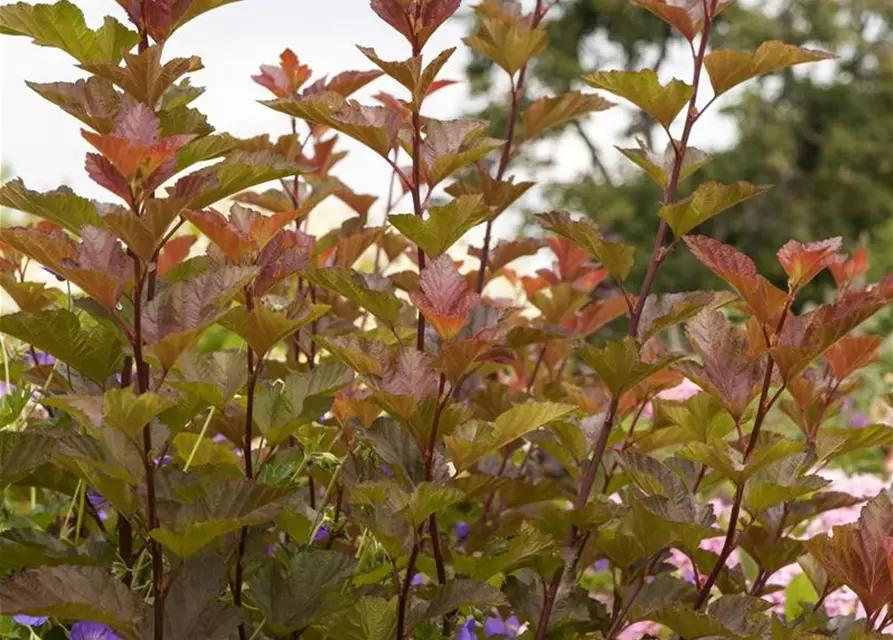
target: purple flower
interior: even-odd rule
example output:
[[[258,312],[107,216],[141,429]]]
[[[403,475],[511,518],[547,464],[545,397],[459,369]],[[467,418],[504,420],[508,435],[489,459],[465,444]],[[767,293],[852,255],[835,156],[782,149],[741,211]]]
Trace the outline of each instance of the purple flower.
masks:
[[[473,618],[469,618],[466,622],[461,625],[457,636],[457,640],[476,640],[477,637],[475,632],[476,624],[475,620]]]
[[[88,488],[86,497],[90,504],[95,509],[100,520],[105,521],[109,518],[107,510],[111,506],[110,502],[94,490]]]
[[[0,396],[4,396],[8,394],[11,390],[15,388],[14,385],[8,384],[4,381],[0,381]]]
[[[328,526],[324,523],[317,531],[314,536],[314,541],[319,541],[323,540],[328,537],[330,532]]]
[[[52,365],[56,362],[55,358],[47,353],[35,351],[33,355],[32,354],[32,359],[35,365]]]
[[[516,616],[512,616],[507,619],[503,619],[498,613],[496,616],[488,618],[484,625],[484,633],[486,637],[491,637],[497,635],[505,636],[510,638],[514,638],[520,628],[520,622]]]
[[[172,460],[172,457],[169,455],[165,455],[164,457],[158,458],[155,459],[155,463],[156,467],[160,467],[166,464]]]
[[[411,581],[411,586],[422,586],[427,582],[427,578],[421,573],[415,573]]]
[[[48,616],[38,617],[23,615],[16,615],[12,618],[19,624],[30,627],[39,627],[46,623],[49,618]]]
[[[609,559],[601,559],[594,564],[592,568],[596,571],[603,571],[609,569]]]
[[[271,543],[267,545],[266,553],[266,557],[271,557],[275,555],[276,546],[275,543]]]
[[[465,542],[470,534],[470,525],[464,521],[459,521],[455,526],[455,533],[457,537],[460,542]]]
[[[221,433],[218,433],[213,436],[211,440],[213,441],[211,442],[218,443],[225,442],[227,439],[225,435]]]
[[[75,623],[72,627],[70,636],[71,640],[124,640],[109,627],[103,624],[85,621]]]
[[[850,413],[849,424],[850,428],[861,429],[867,427],[871,422],[869,416],[862,412],[856,412]]]
[[[384,473],[389,477],[393,477],[394,473],[390,468],[385,462],[381,462],[381,468]]]

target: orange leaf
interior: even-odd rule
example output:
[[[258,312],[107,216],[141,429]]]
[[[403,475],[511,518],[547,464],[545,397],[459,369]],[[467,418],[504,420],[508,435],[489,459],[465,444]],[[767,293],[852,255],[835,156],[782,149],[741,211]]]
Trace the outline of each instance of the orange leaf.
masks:
[[[828,239],[805,244],[792,240],[788,242],[778,251],[777,256],[780,263],[789,277],[789,286],[793,289],[801,287],[811,280],[833,262],[842,243],[840,236]]]

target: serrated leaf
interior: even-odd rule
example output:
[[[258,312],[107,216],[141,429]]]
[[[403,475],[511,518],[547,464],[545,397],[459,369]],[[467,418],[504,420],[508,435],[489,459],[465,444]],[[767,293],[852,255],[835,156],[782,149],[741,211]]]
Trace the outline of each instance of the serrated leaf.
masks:
[[[256,525],[270,520],[285,507],[286,501],[292,494],[292,488],[263,485],[241,478],[230,480],[218,480],[208,486],[195,502],[180,503],[169,513],[161,513],[161,526],[149,532],[151,536],[182,559],[188,559],[215,539],[246,526]]]
[[[0,431],[0,487],[4,487],[27,475],[31,471],[50,461],[54,455],[58,446],[58,440],[49,436],[34,432],[28,432]]]
[[[312,622],[351,604],[352,598],[345,603],[336,602],[343,583],[353,572],[357,563],[353,557],[322,549],[312,548],[292,554],[284,565],[278,562],[267,562],[248,580],[253,598],[265,615],[270,631],[285,633],[307,626]]]
[[[635,250],[634,246],[609,242],[604,240],[598,227],[588,219],[572,220],[567,212],[557,211],[537,215],[539,223],[544,229],[558,234],[572,241],[585,250],[600,262],[618,282],[623,282],[628,275],[634,260]]]
[[[484,16],[477,31],[473,35],[463,38],[463,42],[472,49],[490,59],[512,76],[547,47],[548,39],[545,29],[532,27],[516,15],[502,14],[498,15]]]
[[[653,400],[653,421],[656,427],[663,426],[668,423],[682,428],[688,437],[704,442],[721,439],[734,429],[734,419],[723,407],[706,392],[698,392],[686,400],[678,401],[663,399],[658,397]]]
[[[131,211],[123,208],[106,213],[103,220],[108,229],[139,257],[147,262],[151,260],[158,248],[172,222],[182,211],[182,203],[174,199],[154,199],[147,202],[143,209],[143,215],[138,216]]]
[[[217,158],[231,152],[237,145],[237,139],[227,134],[215,134],[204,136],[191,141],[177,152],[177,162],[175,174],[197,163]]]
[[[497,589],[486,583],[460,579],[453,579],[437,587],[421,619],[430,619],[437,618],[461,607],[474,605],[495,607],[507,604],[505,596]]]
[[[676,159],[676,145],[682,146],[678,141],[668,142],[662,155],[651,152],[642,140],[637,140],[639,147],[638,149],[614,147],[632,162],[644,170],[651,180],[664,191],[669,185],[670,178]],[[706,164],[710,156],[694,147],[687,145],[677,183],[682,181]]]
[[[448,340],[454,338],[467,324],[468,316],[472,309],[480,303],[480,295],[470,290],[467,279],[460,274],[453,261],[448,255],[444,254],[437,259],[428,263],[421,273],[419,279],[419,291],[410,291],[410,300],[435,328],[443,339]]]
[[[219,319],[217,322],[245,340],[256,354],[265,354],[281,340],[325,314],[331,308],[327,305],[317,305],[311,304],[298,318],[288,318],[284,312],[276,312],[263,304],[257,304],[251,310],[244,306],[238,306],[232,309]]]
[[[444,438],[451,457],[459,470],[468,469],[473,463],[530,432],[568,415],[575,410],[575,406],[548,402],[531,402],[518,405],[503,413],[491,424],[471,424],[461,428],[454,434]]]
[[[190,467],[213,465],[214,466],[228,466],[239,468],[242,464],[241,459],[232,449],[232,445],[214,442],[211,438],[202,437],[198,434],[183,432],[173,437],[172,441],[178,456],[183,462],[190,461]]]
[[[422,56],[415,56],[403,61],[386,61],[378,57],[374,49],[366,47],[358,47],[360,51],[386,74],[408,89],[412,95],[413,100],[419,103],[428,93],[436,76],[455,51],[455,47],[444,50],[423,68]]]
[[[762,43],[754,53],[749,53],[723,49],[715,49],[706,55],[704,61],[714,92],[718,95],[749,79],[799,64],[836,58],[835,54],[789,45],[777,40]]]
[[[59,289],[48,287],[43,282],[24,282],[18,281],[5,274],[0,274],[0,285],[20,310],[24,312],[37,312],[56,303],[62,297]]]
[[[29,568],[60,565],[97,565],[98,559],[89,552],[98,550],[88,544],[76,546],[40,529],[10,529],[0,534],[0,568],[18,571]]]
[[[227,156],[220,162],[182,177],[174,185],[171,195],[176,198],[185,198],[187,207],[191,209],[201,209],[248,188],[273,180],[290,176],[303,172],[305,167],[287,160],[270,152],[249,152],[237,151]]]
[[[148,392],[136,395],[129,387],[122,389],[111,389],[103,395],[103,422],[110,427],[131,437],[135,438],[151,420],[173,405],[173,400],[152,392]]]
[[[81,62],[104,61],[118,62],[122,57],[124,52],[134,47],[139,42],[139,34],[129,30],[112,17],[106,17],[102,27],[96,30],[87,27],[82,11],[75,5],[65,0],[54,3],[33,5],[21,2],[0,7],[0,34],[28,36],[38,45],[59,48]]]
[[[609,109],[614,104],[596,95],[588,94],[583,94],[577,91],[573,91],[555,97],[543,98],[534,101],[523,112],[524,131],[527,138],[533,138],[545,130],[563,125],[570,121],[593,112]]]
[[[452,487],[439,485],[433,482],[425,481],[415,486],[405,509],[406,514],[416,528],[420,525],[432,514],[440,512],[465,498],[464,492]]]
[[[631,389],[647,378],[679,360],[683,356],[677,355],[672,355],[661,358],[655,362],[644,362],[640,360],[636,341],[629,336],[621,340],[609,342],[605,347],[600,348],[587,344],[577,349],[577,353],[593,368],[597,371],[602,380],[615,396],[619,396]]]
[[[854,590],[869,616],[884,606],[893,596],[893,580],[887,560],[885,541],[893,530],[893,505],[886,493],[882,492],[863,507],[858,521],[852,524],[833,527],[831,536],[823,534],[804,541],[804,545],[811,555],[817,559],[829,575]]]
[[[675,368],[708,392],[729,411],[733,417],[740,420],[751,401],[759,394],[765,373],[766,359],[762,357],[751,359],[748,352],[748,344],[744,330],[727,319],[720,310],[703,310],[686,324],[686,336],[689,342],[702,358],[702,365],[688,360],[676,363]]]
[[[677,237],[681,237],[702,223],[734,205],[758,195],[769,188],[765,186],[758,186],[742,181],[731,184],[725,184],[709,181],[699,185],[692,195],[682,200],[662,207],[659,212],[660,217],[666,221]]]
[[[794,288],[802,287],[822,271],[836,261],[837,254],[842,244],[842,238],[838,237],[804,244],[793,240],[788,241],[777,253],[778,260],[789,277],[789,287]]]
[[[115,121],[121,105],[122,97],[109,81],[94,75],[85,80],[80,79],[72,83],[64,82],[44,83],[26,82],[27,86],[46,99],[99,133],[104,134],[112,133],[115,127]]]
[[[893,427],[883,424],[873,424],[860,429],[836,428],[823,426],[819,431],[816,440],[816,454],[819,460],[828,461],[845,454],[864,449],[868,449],[888,445],[893,439]]]
[[[641,314],[638,330],[638,339],[643,343],[656,336],[665,330],[691,318],[704,309],[717,309],[723,307],[737,299],[733,293],[722,291],[713,292],[709,291],[694,291],[690,292],[665,294],[652,294],[647,298]]]
[[[316,285],[326,288],[354,302],[385,323],[392,326],[396,324],[402,308],[400,300],[393,294],[387,280],[342,267],[311,269],[303,273],[304,278]]]
[[[70,188],[63,186],[54,191],[42,193],[27,189],[21,179],[13,179],[0,186],[0,205],[28,213],[57,224],[79,236],[84,225],[90,225],[102,228],[104,224],[93,202],[76,195]]]
[[[685,236],[685,243],[696,258],[721,278],[731,285],[747,303],[753,314],[767,331],[775,332],[780,315],[787,301],[787,295],[758,274],[755,263],[750,258],[731,246],[705,236],[697,235]]]
[[[226,565],[222,558],[214,554],[203,554],[194,557],[177,569],[177,576],[166,598],[165,606],[164,637],[169,640],[191,640],[200,637],[206,640],[226,640],[232,636],[241,619],[241,612],[235,606],[217,600],[227,585]]]
[[[64,619],[89,620],[109,625],[131,633],[147,612],[147,607],[134,592],[105,568],[91,567],[58,566],[31,569],[0,582],[0,614],[5,615],[21,614],[35,616],[51,616]]]
[[[425,179],[429,187],[433,188],[441,182],[468,165],[475,162],[502,145],[503,141],[484,136],[487,122],[471,119],[443,121],[428,118],[425,129],[425,137],[422,144],[422,153],[426,167]]]
[[[665,86],[661,84],[655,72],[649,68],[636,71],[606,71],[593,73],[583,76],[584,81],[591,86],[608,91],[633,103],[647,113],[665,128],[669,127],[680,111],[691,99],[693,87],[679,80],[672,80]]]
[[[56,309],[29,313],[22,312],[0,316],[0,331],[49,354],[76,369],[101,386],[116,372],[120,370],[123,357],[122,348],[117,335],[103,325],[97,324],[82,326],[76,315],[64,309]]]
[[[304,120],[313,124],[329,127],[359,141],[380,155],[386,156],[393,147],[399,125],[398,116],[390,110],[383,107],[371,107],[363,106],[354,101],[349,101],[339,94],[331,91],[299,98],[282,98],[261,103],[275,110]]]
[[[292,374],[286,377],[282,386],[268,386],[259,391],[255,401],[254,418],[265,438],[273,445],[280,443],[291,433],[301,425],[320,420],[322,415],[330,408],[335,391],[350,383],[353,377],[352,371],[340,363],[329,362],[320,364],[306,374]]]
[[[633,0],[639,5],[646,9],[679,31],[690,42],[702,30],[704,18],[703,2],[695,0],[687,0],[681,3],[675,3],[669,0]]]
[[[182,58],[173,58],[164,63],[161,62],[162,49],[160,45],[154,44],[137,53],[123,53],[123,66],[119,66],[116,61],[94,61],[82,62],[81,67],[91,73],[107,79],[119,87],[128,95],[140,102],[150,105],[155,105],[169,88],[184,74],[202,69],[201,61],[198,57]]]
[[[411,214],[388,215],[388,221],[406,237],[424,250],[425,254],[431,258],[438,258],[460,240],[467,231],[488,219],[489,209],[483,205],[481,195],[460,196],[444,206],[431,207],[427,220]]]

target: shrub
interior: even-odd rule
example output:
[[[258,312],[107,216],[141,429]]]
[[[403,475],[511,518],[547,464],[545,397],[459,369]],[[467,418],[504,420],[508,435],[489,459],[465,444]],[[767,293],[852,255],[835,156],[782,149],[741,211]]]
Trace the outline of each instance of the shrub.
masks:
[[[480,28],[464,42],[505,70],[512,82],[508,130],[503,141],[483,136],[486,122],[437,120],[421,115],[426,96],[444,85],[437,74],[454,49],[423,59],[426,40],[459,7],[459,0],[373,0],[372,9],[407,41],[408,60],[389,61],[362,50],[377,69],[316,80],[291,50],[254,78],[275,96],[263,104],[290,117],[291,135],[240,140],[214,131],[189,104],[200,92],[185,76],[202,65],[196,57],[164,60],[163,47],[182,25],[221,1],[123,3],[137,31],[110,19],[93,31],[73,4],[0,7],[0,30],[68,51],[91,76],[73,83],[32,84],[32,88],[86,125],[87,173],[118,199],[112,205],[83,199],[66,188],[38,194],[16,179],[0,189],[0,203],[42,218],[35,225],[2,228],[2,286],[20,310],[0,317],[7,351],[0,446],[0,482],[7,490],[0,604],[5,634],[23,637],[72,622],[70,638],[330,638],[359,640],[451,637],[614,638],[673,633],[682,638],[877,638],[893,617],[893,506],[883,488],[869,498],[831,490],[821,470],[839,456],[890,442],[891,428],[877,423],[858,429],[829,426],[860,370],[874,361],[880,339],[852,331],[893,299],[893,275],[867,286],[865,253],[844,256],[839,239],[787,244],[777,252],[788,286],[776,287],[737,249],[692,233],[700,223],[767,189],[747,183],[702,183],[681,200],[676,188],[710,159],[687,143],[691,130],[716,97],[749,78],[830,55],[770,41],[752,53],[707,48],[717,4],[637,0],[691,42],[693,81],[661,84],[651,71],[598,71],[585,77],[590,85],[636,104],[665,128],[685,120],[665,151],[623,150],[662,192],[654,251],[647,258],[562,211],[538,216],[549,237],[491,243],[493,221],[532,185],[507,176],[515,148],[547,129],[612,106],[601,96],[574,92],[519,105],[527,62],[547,45],[539,23],[552,1],[526,16],[495,0],[477,6]],[[391,192],[386,228],[367,224],[372,198],[355,192],[332,175],[339,135],[355,138],[389,163],[413,210],[401,215]],[[729,285],[729,290],[651,296],[660,266],[683,246]],[[340,228],[315,238],[303,226],[318,204],[334,195],[357,213]],[[837,299],[798,316],[793,305],[805,284],[828,268],[838,284]],[[349,95],[384,73],[408,91],[402,98],[379,94],[380,106],[362,106]],[[467,231],[484,224],[485,240],[465,274],[449,252]],[[544,247],[555,255],[553,267],[520,277],[508,265]],[[528,305],[485,297],[485,285],[503,276],[524,292]],[[826,533],[814,526],[824,514],[864,503],[857,520]],[[854,592],[865,614],[861,620],[824,606],[842,587]],[[666,335],[680,324],[690,349],[670,349]],[[626,280],[635,259],[649,261],[639,287]],[[32,280],[38,263],[67,290]],[[788,601],[778,611],[778,575],[788,575]],[[211,207],[232,197],[228,216]],[[278,186],[259,192],[248,189],[277,179]],[[434,204],[441,189],[452,199]]]

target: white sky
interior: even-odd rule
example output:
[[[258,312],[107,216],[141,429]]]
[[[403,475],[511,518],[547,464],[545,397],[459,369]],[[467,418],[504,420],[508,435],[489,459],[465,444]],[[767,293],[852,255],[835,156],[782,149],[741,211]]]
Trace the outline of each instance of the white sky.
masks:
[[[205,112],[215,128],[243,138],[268,132],[274,137],[288,131],[288,118],[255,102],[270,97],[266,90],[249,79],[262,63],[275,64],[282,49],[289,47],[314,70],[314,78],[348,69],[369,69],[374,66],[356,49],[356,44],[374,47],[384,59],[402,59],[408,56],[406,41],[372,13],[366,0],[248,0],[221,7],[194,20],[176,33],[165,49],[166,57],[200,55],[206,68],[192,75],[193,84],[208,89],[193,105]],[[62,51],[33,45],[28,38],[0,36],[0,99],[2,107],[0,158],[13,176],[21,176],[29,188],[48,191],[65,182],[83,196],[109,201],[114,198],[85,176],[82,160],[89,147],[80,135],[80,123],[24,86],[25,79],[39,82],[70,81],[86,75],[72,65],[74,61]],[[358,192],[379,195],[382,207],[390,171],[382,159],[342,136],[342,147],[353,150],[336,173]],[[623,107],[591,116],[586,125],[610,166],[619,164],[613,145],[631,146],[632,141],[618,138],[628,112]],[[429,57],[450,46],[460,47],[445,68],[442,77],[462,80],[465,49],[459,38],[465,35],[466,21],[454,16],[425,46]],[[553,154],[559,161],[551,177],[570,178],[589,165],[588,151],[567,136],[563,141],[542,147],[541,153]],[[471,106],[463,85],[446,88],[426,101],[426,115],[443,118],[458,117]],[[735,132],[719,118],[704,117],[696,129],[692,142],[707,151],[733,142]],[[98,27],[104,14],[112,14],[127,23],[122,11],[112,0],[78,0],[91,27]],[[666,81],[673,74],[690,82],[690,66],[682,55],[674,56],[662,75]],[[383,78],[356,95],[363,101],[380,89],[400,95],[401,87]],[[514,225],[509,215],[498,230],[502,236],[512,232]],[[467,12],[470,3],[466,0],[460,12]]]

